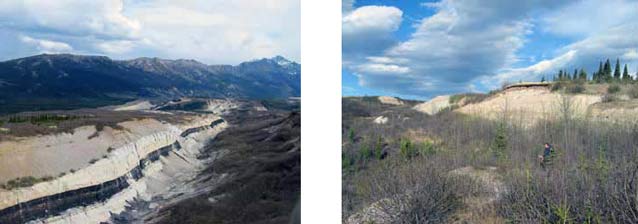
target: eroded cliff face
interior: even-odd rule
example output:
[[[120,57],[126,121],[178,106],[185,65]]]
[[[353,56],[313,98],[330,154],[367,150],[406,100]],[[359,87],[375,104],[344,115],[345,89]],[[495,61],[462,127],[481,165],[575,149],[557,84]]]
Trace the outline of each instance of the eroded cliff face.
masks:
[[[127,202],[135,198],[141,200],[173,193],[181,185],[179,181],[195,174],[203,161],[197,158],[200,149],[227,126],[225,120],[213,115],[194,115],[184,117],[183,121],[172,124],[151,119],[129,121],[120,123],[121,130],[117,130],[107,127],[98,132],[94,127],[79,127],[72,133],[67,133],[26,138],[18,138],[0,143],[0,173],[4,181],[17,177],[49,175],[73,169],[73,172],[66,172],[51,180],[34,184],[33,186],[10,189],[0,189],[0,223],[21,223],[29,221],[39,223],[95,223],[107,221],[111,216],[124,210]],[[17,158],[15,163],[10,162],[12,158]]]

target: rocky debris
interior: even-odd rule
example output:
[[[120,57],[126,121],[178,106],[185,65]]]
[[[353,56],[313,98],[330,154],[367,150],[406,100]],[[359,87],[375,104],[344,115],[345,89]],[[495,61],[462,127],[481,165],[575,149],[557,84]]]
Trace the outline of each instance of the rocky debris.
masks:
[[[418,104],[413,107],[413,109],[423,113],[425,113],[429,115],[433,115],[436,114],[442,110],[451,106],[449,102],[450,100],[450,96],[448,95],[441,95],[443,96],[438,96],[424,103]]]
[[[385,104],[394,105],[403,105],[404,103],[400,100],[394,97],[388,96],[379,96],[378,99],[381,103]]]
[[[388,118],[384,116],[380,116],[376,118],[375,118],[373,122],[377,124],[386,124],[388,122]]]

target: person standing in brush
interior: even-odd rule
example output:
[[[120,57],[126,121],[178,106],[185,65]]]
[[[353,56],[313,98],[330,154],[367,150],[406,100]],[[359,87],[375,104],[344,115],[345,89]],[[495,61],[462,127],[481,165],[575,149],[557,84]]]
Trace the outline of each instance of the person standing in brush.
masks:
[[[553,149],[551,145],[548,143],[544,143],[544,150],[542,155],[539,155],[539,159],[541,167],[545,170],[546,166],[551,165],[553,153]]]

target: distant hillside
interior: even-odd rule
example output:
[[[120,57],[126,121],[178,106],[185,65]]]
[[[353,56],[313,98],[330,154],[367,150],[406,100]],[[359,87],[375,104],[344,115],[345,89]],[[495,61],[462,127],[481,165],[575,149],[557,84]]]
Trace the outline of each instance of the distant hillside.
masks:
[[[88,56],[65,54],[43,54],[29,57],[0,62],[0,113],[9,113],[30,110],[69,109],[100,106],[118,103],[139,98],[172,98],[184,96],[199,97],[223,97],[253,99],[263,99],[284,98],[300,96],[300,64],[288,60],[280,56],[245,62],[235,66],[229,65],[207,65],[194,60],[170,60],[155,58],[139,58],[131,60],[115,60],[102,56]]]

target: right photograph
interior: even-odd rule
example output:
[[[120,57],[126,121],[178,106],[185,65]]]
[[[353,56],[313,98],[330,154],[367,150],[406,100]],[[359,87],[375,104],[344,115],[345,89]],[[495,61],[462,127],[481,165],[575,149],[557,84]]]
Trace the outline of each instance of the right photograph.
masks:
[[[342,223],[638,223],[638,2],[627,0],[598,1],[594,0],[566,1],[532,0],[510,1],[444,0],[438,1],[342,0]]]

